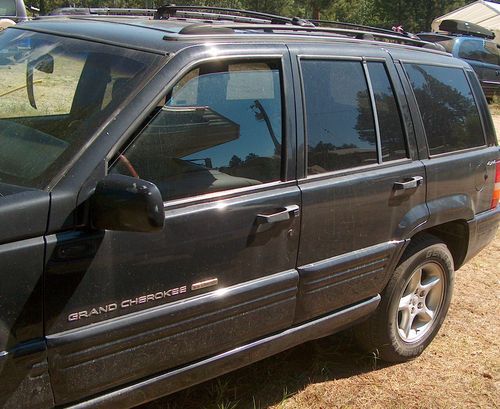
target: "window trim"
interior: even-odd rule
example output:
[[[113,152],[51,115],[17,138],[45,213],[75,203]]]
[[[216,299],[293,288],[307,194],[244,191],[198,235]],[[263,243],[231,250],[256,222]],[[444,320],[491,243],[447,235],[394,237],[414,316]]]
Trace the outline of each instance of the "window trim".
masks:
[[[364,72],[367,84],[369,94],[372,108],[372,112],[374,123],[376,138],[376,151],[378,165],[383,163],[382,158],[382,150],[381,141],[380,128],[378,116],[378,112],[374,93],[370,74],[368,68],[368,63],[364,58],[362,62],[362,67]]]
[[[418,121],[420,122],[423,135],[425,139],[425,145],[428,159],[443,157],[444,156],[481,149],[487,146],[487,141],[485,129],[482,117],[481,116],[477,99],[469,80],[466,67],[449,64],[433,63],[411,60],[401,59],[401,67],[405,75],[405,78],[408,83],[412,98],[413,98],[418,115]],[[480,120],[484,144],[478,146],[461,149],[435,154],[431,154],[427,134],[418,102],[410,79],[406,68],[406,64],[415,64],[457,69],[463,72],[468,85]]]
[[[377,170],[400,165],[413,162],[412,158],[403,158],[381,163],[382,164],[376,163],[349,168],[325,172],[319,174],[309,175],[305,177],[298,180],[298,182],[302,182],[306,181],[327,179],[332,177],[336,177],[349,176],[353,174],[360,173],[371,170]]]
[[[290,180],[286,181],[276,181],[263,183],[259,185],[247,186],[225,190],[184,197],[185,198],[180,198],[163,201],[164,210],[171,210],[183,205],[194,205],[214,202],[233,198],[245,194],[252,194],[257,193],[275,188],[279,186],[281,188],[296,186],[296,180]]]
[[[271,53],[269,54],[240,54],[216,56],[192,60],[187,64],[170,79],[162,90],[152,102],[148,111],[147,119],[149,115],[166,96],[171,93],[176,84],[188,73],[197,67],[204,64],[212,62],[228,61],[236,61],[240,62],[249,61],[257,62],[259,59],[263,62],[275,61],[280,63],[280,78],[282,114],[282,139],[281,143],[282,147],[281,158],[280,180],[268,182],[253,186],[248,186],[218,191],[210,193],[206,193],[163,201],[164,208],[181,204],[187,204],[207,201],[228,195],[235,195],[257,191],[271,187],[297,183],[295,177],[289,180],[286,163],[287,164],[289,160],[288,149],[288,129],[286,125],[287,108],[286,91],[284,74],[286,65],[285,60],[286,54]],[[105,160],[105,174],[109,174],[110,167],[114,164],[119,153],[124,151],[133,143],[150,121],[143,120],[137,127],[132,134],[127,137],[120,139],[107,154]]]

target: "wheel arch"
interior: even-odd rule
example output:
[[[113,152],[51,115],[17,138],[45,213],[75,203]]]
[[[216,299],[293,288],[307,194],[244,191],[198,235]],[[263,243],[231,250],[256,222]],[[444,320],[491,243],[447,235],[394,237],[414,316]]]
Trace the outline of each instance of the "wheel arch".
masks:
[[[469,245],[469,238],[470,234],[469,230],[469,226],[466,220],[458,219],[430,227],[419,231],[410,238],[410,243],[420,239],[422,236],[431,235],[436,237],[446,245],[452,255],[454,263],[454,269],[457,270],[463,265],[466,257]]]

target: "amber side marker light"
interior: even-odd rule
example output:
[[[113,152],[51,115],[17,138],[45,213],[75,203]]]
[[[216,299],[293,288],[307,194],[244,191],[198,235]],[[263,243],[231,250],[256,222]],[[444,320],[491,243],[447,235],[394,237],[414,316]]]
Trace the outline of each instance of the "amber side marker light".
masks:
[[[491,209],[492,209],[496,208],[499,203],[500,199],[500,160],[497,160],[496,163],[495,182],[492,200],[491,205]]]

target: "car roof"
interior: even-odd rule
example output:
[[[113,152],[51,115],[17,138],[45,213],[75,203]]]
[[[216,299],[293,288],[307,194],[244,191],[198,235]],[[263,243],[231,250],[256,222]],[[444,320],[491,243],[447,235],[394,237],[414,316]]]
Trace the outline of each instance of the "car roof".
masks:
[[[162,54],[174,53],[188,46],[210,42],[272,42],[276,43],[309,42],[329,42],[355,44],[369,44],[380,47],[402,50],[406,49],[412,52],[418,51],[433,54],[448,55],[447,53],[433,49],[431,45],[420,40],[389,35],[389,42],[380,41],[385,35],[368,32],[317,27],[309,28],[287,25],[244,23],[229,21],[215,21],[185,18],[153,19],[149,17],[125,16],[57,16],[40,18],[19,24],[15,29],[27,30],[110,44]]]
[[[163,30],[157,30],[141,26],[136,19],[126,18],[110,18],[94,17],[90,18],[82,17],[68,17],[63,17],[45,18],[28,21],[13,27],[14,29],[34,31],[42,33],[51,34],[116,45],[128,48],[138,49],[163,54],[176,51],[179,47],[168,47],[165,40],[163,40],[165,33]]]

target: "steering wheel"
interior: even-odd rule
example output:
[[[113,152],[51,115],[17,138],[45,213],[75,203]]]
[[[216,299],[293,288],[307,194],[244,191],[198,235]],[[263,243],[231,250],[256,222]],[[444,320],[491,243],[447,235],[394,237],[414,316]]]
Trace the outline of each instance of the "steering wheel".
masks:
[[[139,178],[139,175],[136,170],[126,156],[122,154],[121,154],[118,156],[119,160],[122,164],[127,170],[132,177]]]

